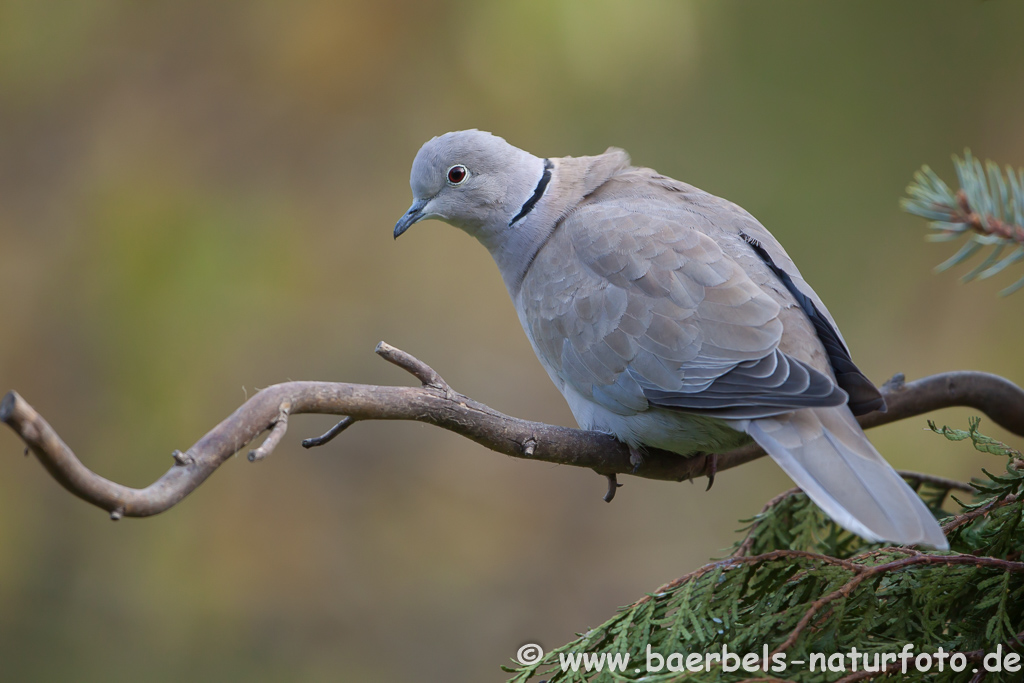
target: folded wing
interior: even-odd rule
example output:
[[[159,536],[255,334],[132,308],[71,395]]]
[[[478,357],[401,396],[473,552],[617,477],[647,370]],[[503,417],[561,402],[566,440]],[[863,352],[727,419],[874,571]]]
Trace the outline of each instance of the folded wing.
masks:
[[[540,356],[576,391],[617,414],[629,415],[654,406],[732,419],[772,416],[800,408],[835,406],[845,403],[848,395],[826,373],[778,349],[783,332],[779,303],[751,280],[714,240],[678,219],[638,213],[630,203],[605,202],[581,207],[562,222],[527,274],[520,293],[525,322]]]

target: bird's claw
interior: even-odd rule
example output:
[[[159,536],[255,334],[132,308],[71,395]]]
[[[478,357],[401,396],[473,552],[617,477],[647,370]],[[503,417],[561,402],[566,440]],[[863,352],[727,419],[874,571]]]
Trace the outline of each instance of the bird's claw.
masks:
[[[705,456],[706,460],[706,474],[708,478],[708,485],[707,483],[706,491],[710,490],[714,482],[718,467],[718,453],[712,453]]]

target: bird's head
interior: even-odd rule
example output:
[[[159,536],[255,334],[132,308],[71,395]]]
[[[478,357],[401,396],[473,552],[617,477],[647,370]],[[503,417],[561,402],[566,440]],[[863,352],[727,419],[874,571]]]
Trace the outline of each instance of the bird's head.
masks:
[[[410,208],[394,227],[395,239],[420,220],[432,218],[442,220],[473,235],[490,248],[504,241],[504,234],[533,192],[545,170],[544,161],[507,143],[504,139],[483,131],[469,130],[448,133],[430,140],[421,147],[413,163],[410,179],[414,200]]]

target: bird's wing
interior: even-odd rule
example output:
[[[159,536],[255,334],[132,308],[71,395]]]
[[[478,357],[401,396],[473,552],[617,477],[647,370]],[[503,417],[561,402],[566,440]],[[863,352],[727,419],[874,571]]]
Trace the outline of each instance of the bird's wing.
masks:
[[[807,326],[791,324],[794,318],[807,318],[822,345],[823,358],[805,359],[801,354],[809,346],[802,337],[795,338],[795,350],[785,336],[780,344],[781,349],[809,362],[819,369],[827,369],[849,396],[849,406],[855,415],[885,409],[885,402],[879,391],[854,363],[839,329],[825,305],[805,280],[786,251],[770,232],[746,211],[733,203],[645,168],[631,168],[621,177],[626,182],[608,183],[604,188],[605,192],[622,194],[623,186],[642,187],[668,204],[688,206],[696,215],[694,227],[713,238],[731,258],[741,265],[754,282],[794,311],[782,313],[787,329]]]
[[[518,297],[521,313],[535,349],[556,376],[607,409],[626,416],[653,405],[725,418],[754,418],[779,414],[798,408],[841,405],[847,396],[826,373],[778,348],[784,333],[780,303],[752,281],[743,268],[706,234],[694,228],[687,213],[645,197],[603,199],[584,202],[566,216],[537,255],[524,280]],[[807,333],[807,343],[819,344],[812,331]]]

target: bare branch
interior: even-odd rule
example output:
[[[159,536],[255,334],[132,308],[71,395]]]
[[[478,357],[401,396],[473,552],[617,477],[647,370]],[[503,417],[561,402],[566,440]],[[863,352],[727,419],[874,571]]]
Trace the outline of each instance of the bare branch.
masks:
[[[251,462],[261,460],[268,456],[273,450],[279,444],[287,430],[288,416],[291,406],[290,402],[285,402],[280,406],[278,417],[272,425],[271,432],[260,447],[249,452],[248,459]]]
[[[307,449],[324,445],[332,440],[356,421],[350,417],[346,416],[324,434],[318,437],[313,437],[305,439],[301,442],[302,446]]]
[[[450,391],[450,387],[435,370],[410,354],[381,341],[375,349],[376,353],[386,360],[411,373],[421,381],[422,385]]]
[[[268,428],[272,431],[263,445],[254,451],[256,458],[269,453],[284,437],[288,416],[310,413],[346,416],[341,422],[324,436],[304,442],[307,446],[325,443],[357,420],[412,420],[435,425],[466,437],[494,451],[519,458],[592,469],[603,475],[630,474],[651,479],[680,481],[731,468],[765,455],[755,444],[725,453],[686,457],[655,449],[646,450],[642,462],[632,463],[629,448],[609,435],[517,419],[503,414],[453,391],[437,372],[409,354],[381,342],[376,353],[413,374],[424,384],[421,388],[318,382],[287,382],[262,389],[185,452],[174,452],[175,465],[154,483],[143,489],[129,488],[103,478],[85,467],[46,421],[22,397],[12,391],[0,401],[0,420],[12,427],[58,483],[77,496],[118,516],[142,517],[157,514],[175,505],[208,478],[220,465]],[[1015,434],[1024,435],[1024,390],[999,376],[975,372],[951,372],[907,383],[896,377],[882,389],[889,407],[886,413],[872,413],[861,418],[864,427],[877,426],[949,406],[969,406],[985,413],[989,418]]]
[[[977,490],[967,483],[930,474],[901,470],[897,471],[903,478],[912,481],[912,487],[916,488],[923,484],[927,484],[936,489],[943,490],[947,492],[955,490],[971,493],[975,493]]]

